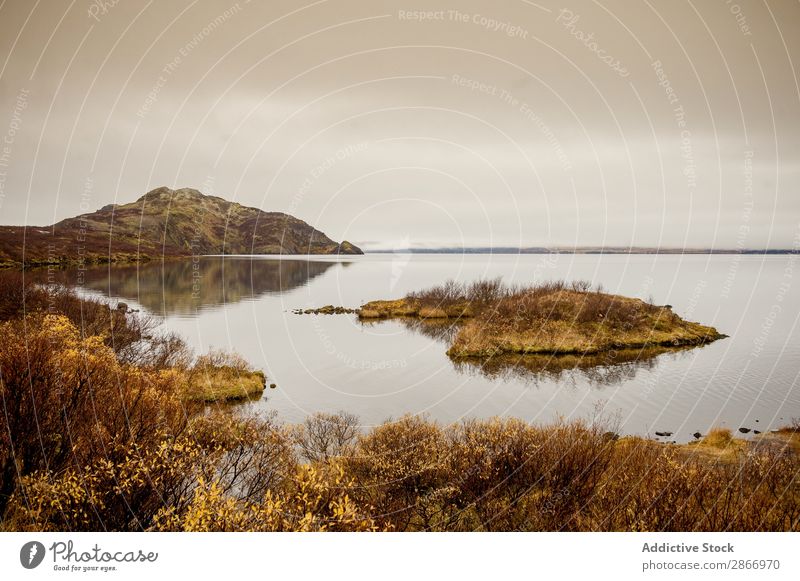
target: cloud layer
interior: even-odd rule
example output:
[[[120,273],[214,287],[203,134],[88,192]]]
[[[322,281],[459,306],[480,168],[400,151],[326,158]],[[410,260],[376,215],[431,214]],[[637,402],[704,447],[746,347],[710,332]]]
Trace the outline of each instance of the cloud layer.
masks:
[[[793,3],[571,2],[557,7],[520,0],[488,5],[484,2],[291,2],[75,2],[68,7],[9,0],[0,7],[0,139],[0,223],[45,224],[117,201],[128,202],[156,186],[193,187],[263,209],[287,211],[313,224],[335,238],[384,249],[402,241],[415,245],[624,245],[686,247],[791,247],[800,237],[800,91],[796,74],[800,50],[800,5]]]

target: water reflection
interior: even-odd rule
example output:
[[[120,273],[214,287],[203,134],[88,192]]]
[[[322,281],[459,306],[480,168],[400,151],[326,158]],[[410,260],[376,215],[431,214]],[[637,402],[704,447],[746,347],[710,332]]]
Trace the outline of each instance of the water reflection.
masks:
[[[81,271],[69,270],[50,273],[50,277],[63,284],[81,287],[104,295],[137,302],[149,311],[159,316],[180,315],[195,315],[200,311],[255,298],[268,293],[278,294],[303,286],[332,267],[336,261],[278,260],[225,257],[203,257],[195,260],[177,260],[122,266],[98,266]],[[45,274],[40,271],[33,276]]]
[[[390,417],[423,412],[444,423],[470,417],[509,415],[543,423],[565,415],[588,416],[598,403],[626,418],[620,433],[645,434],[653,427],[675,431],[677,441],[693,440],[692,433],[716,426],[777,428],[800,416],[800,392],[797,388],[800,365],[800,330],[796,316],[800,309],[800,292],[784,294],[781,313],[766,332],[763,325],[783,284],[790,257],[611,255],[564,255],[541,275],[551,279],[592,279],[628,297],[651,288],[656,304],[674,304],[674,311],[733,332],[730,339],[687,352],[641,353],[611,361],[527,357],[454,365],[445,354],[455,328],[413,323],[406,328],[397,320],[362,329],[352,316],[292,316],[291,308],[337,305],[352,307],[377,298],[397,297],[453,279],[464,282],[501,276],[513,283],[528,284],[541,268],[541,256],[416,255],[398,272],[396,257],[369,254],[332,267],[331,258],[276,261],[271,258],[226,258],[224,287],[220,259],[202,259],[206,284],[197,300],[173,294],[191,294],[191,261],[167,264],[163,274],[160,264],[110,268],[98,268],[86,273],[86,287],[151,306],[159,312],[189,312],[165,320],[166,329],[181,336],[200,354],[212,346],[235,350],[257,367],[265,369],[279,387],[254,405],[260,411],[276,411],[287,422],[302,422],[310,412],[346,410],[359,416],[364,424],[377,424]],[[729,286],[732,264],[746,284]],[[257,304],[247,309],[234,302],[242,297]]]
[[[666,347],[653,347],[645,349],[620,350],[588,355],[533,355],[508,354],[485,358],[464,358],[453,361],[456,370],[463,373],[476,374],[492,379],[520,380],[526,383],[535,385],[541,382],[558,381],[576,384],[583,381],[595,387],[606,387],[634,379],[640,371],[654,369],[669,353],[676,357],[693,347],[670,348]]]
[[[558,381],[576,384],[582,380],[596,387],[605,387],[634,379],[638,372],[655,368],[663,358],[671,354],[675,357],[697,347],[693,346],[675,347],[654,346],[642,349],[622,349],[593,354],[566,354],[562,355],[542,354],[506,354],[490,357],[475,357],[451,359],[456,372],[494,379],[513,380],[535,385],[542,382]],[[407,329],[441,343],[446,350],[452,343],[461,326],[462,321],[409,318],[397,318],[392,320],[401,322]],[[363,325],[377,325],[381,321],[366,321]]]
[[[414,317],[391,318],[391,320],[400,322],[408,329],[416,333],[444,344],[446,349],[451,344],[459,330],[462,323],[460,320],[436,319],[422,319]],[[380,324],[382,320],[371,321],[367,319],[360,322],[365,326]]]

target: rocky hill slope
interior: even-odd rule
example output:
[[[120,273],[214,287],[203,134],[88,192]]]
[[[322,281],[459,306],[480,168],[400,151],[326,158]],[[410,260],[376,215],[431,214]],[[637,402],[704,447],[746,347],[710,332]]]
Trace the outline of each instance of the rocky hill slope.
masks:
[[[0,226],[0,266],[28,265],[135,262],[161,258],[217,254],[363,254],[359,248],[346,241],[338,243],[300,219],[281,212],[267,212],[235,203],[188,188],[174,190],[162,186],[151,191],[132,203],[106,206],[95,212],[67,219],[47,227]]]

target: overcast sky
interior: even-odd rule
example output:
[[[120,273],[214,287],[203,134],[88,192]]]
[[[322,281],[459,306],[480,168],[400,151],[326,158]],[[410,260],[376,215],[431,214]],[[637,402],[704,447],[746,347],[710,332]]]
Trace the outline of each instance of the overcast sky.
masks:
[[[130,202],[156,186],[192,187],[252,206],[291,213],[329,234],[370,248],[433,245],[627,245],[683,247],[789,247],[800,244],[800,3],[796,1],[604,1],[594,2],[336,1],[62,1],[4,0],[0,12],[0,223],[43,225],[115,202]]]

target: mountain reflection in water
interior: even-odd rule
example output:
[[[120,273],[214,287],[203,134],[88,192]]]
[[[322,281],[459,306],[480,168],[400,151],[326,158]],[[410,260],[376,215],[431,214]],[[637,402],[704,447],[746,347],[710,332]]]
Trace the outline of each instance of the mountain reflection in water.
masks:
[[[201,257],[197,259],[150,262],[138,264],[91,267],[83,271],[65,270],[52,272],[38,271],[33,275],[45,282],[43,275],[48,274],[49,281],[94,291],[105,296],[136,302],[157,316],[193,315],[200,311],[256,298],[269,293],[277,294],[303,286],[335,265],[335,261],[277,260],[243,257]]]

